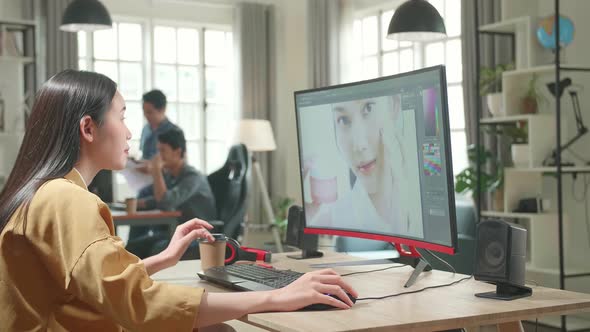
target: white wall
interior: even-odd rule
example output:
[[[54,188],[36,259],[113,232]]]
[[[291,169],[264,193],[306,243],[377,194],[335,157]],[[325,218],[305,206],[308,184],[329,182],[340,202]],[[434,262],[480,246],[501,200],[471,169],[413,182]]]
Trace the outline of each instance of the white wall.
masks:
[[[19,19],[23,18],[23,14],[21,2],[23,0],[0,0],[0,18],[8,18],[15,19],[15,18]]]
[[[278,147],[273,153],[274,165],[272,181],[272,189],[275,196],[289,196],[301,202],[301,192],[297,142],[294,97],[294,91],[305,89],[309,87],[309,78],[307,54],[308,50],[307,35],[307,1],[278,0],[272,2],[276,5],[275,20],[275,56],[277,67],[275,91],[276,95],[275,105],[272,112],[277,124],[274,129]]]
[[[187,0],[183,1],[174,0],[170,1],[160,0],[101,0],[112,15],[120,16],[141,17],[153,17],[162,20],[168,20],[191,21],[210,24],[231,25],[233,21],[233,9],[232,5],[223,1],[218,2],[208,1]]]

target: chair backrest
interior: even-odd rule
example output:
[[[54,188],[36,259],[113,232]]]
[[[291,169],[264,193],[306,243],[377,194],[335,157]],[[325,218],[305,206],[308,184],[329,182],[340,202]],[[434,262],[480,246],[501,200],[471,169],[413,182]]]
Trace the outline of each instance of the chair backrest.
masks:
[[[250,164],[248,153],[246,146],[242,144],[231,146],[226,162],[222,168],[212,173],[208,176],[208,180],[214,195],[216,201],[217,213],[217,219],[224,222],[224,232],[228,237],[237,238],[246,212],[247,189],[247,178]]]

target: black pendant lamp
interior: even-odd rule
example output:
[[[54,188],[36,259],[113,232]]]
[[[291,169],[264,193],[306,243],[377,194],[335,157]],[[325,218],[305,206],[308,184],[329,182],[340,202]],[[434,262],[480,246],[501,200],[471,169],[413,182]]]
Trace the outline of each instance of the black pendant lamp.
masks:
[[[72,32],[83,31],[93,31],[112,28],[112,20],[105,6],[99,0],[75,0],[70,3],[64,12],[62,22],[60,29],[64,31]]]
[[[389,24],[387,38],[402,41],[426,41],[435,39],[446,36],[446,30],[444,22],[441,16],[434,6],[425,0],[409,0],[397,8]]]

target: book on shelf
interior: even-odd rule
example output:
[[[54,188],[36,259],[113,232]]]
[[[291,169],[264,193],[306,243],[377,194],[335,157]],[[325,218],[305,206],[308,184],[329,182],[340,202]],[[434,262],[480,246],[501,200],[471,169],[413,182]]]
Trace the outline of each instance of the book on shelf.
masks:
[[[0,56],[24,56],[24,35],[23,31],[14,31],[0,30]]]

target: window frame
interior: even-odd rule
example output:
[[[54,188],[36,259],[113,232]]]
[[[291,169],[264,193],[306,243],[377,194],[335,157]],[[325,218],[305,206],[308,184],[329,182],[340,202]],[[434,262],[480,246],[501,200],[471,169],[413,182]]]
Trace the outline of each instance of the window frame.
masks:
[[[365,55],[362,49],[360,51],[360,56],[358,64],[359,68],[363,68],[364,60],[370,57],[377,56],[377,77],[381,77],[385,76],[383,71],[384,63],[384,56],[388,54],[398,52],[398,73],[402,72],[399,63],[401,58],[399,55],[403,49],[413,49],[413,70],[426,67],[426,47],[431,44],[441,42],[443,43],[444,63],[447,64],[447,44],[452,41],[461,40],[462,35],[440,37],[426,42],[413,42],[413,46],[400,47],[390,50],[384,50],[383,45],[383,40],[385,36],[383,36],[382,23],[383,14],[390,11],[394,11],[400,4],[389,4],[386,6],[375,6],[355,11],[353,18],[353,26],[355,21],[359,20],[362,28],[362,20],[371,16],[376,16],[377,20],[377,54]],[[459,133],[466,135],[467,127],[465,122],[461,128],[454,128],[450,123],[450,138]],[[447,82],[447,90],[457,87],[463,87],[463,79],[457,82]],[[460,151],[453,148],[453,154],[459,153],[466,161],[467,157],[467,151]],[[460,167],[453,167],[453,171],[456,175],[461,171]],[[360,76],[356,79],[365,79],[361,71]],[[446,1],[456,1],[454,0],[443,0],[446,8]]]
[[[78,55],[78,61],[84,60],[86,70],[94,71],[96,61],[112,62],[117,64],[118,75],[120,75],[120,63],[141,63],[143,80],[142,85],[143,92],[154,88],[156,65],[163,64],[155,61],[155,39],[154,31],[157,26],[197,29],[199,34],[199,64],[185,66],[197,68],[199,77],[199,90],[200,99],[194,102],[181,102],[177,100],[169,103],[175,104],[178,113],[180,104],[198,105],[200,111],[200,136],[196,139],[187,139],[187,143],[197,144],[199,151],[199,161],[191,161],[192,165],[208,174],[214,172],[218,168],[208,169],[208,142],[228,145],[228,140],[211,139],[207,137],[207,109],[209,104],[222,106],[235,115],[235,107],[234,103],[221,104],[207,101],[206,91],[207,87],[206,68],[231,68],[234,64],[228,63],[224,66],[209,66],[205,64],[205,31],[209,30],[220,31],[227,33],[233,33],[232,26],[223,24],[199,23],[180,20],[172,20],[122,15],[112,15],[113,23],[125,23],[140,24],[142,31],[142,60],[136,61],[120,60],[118,48],[116,59],[112,60],[97,59],[94,55],[94,36],[92,32],[85,31],[86,45],[85,49],[86,55],[82,57]],[[133,137],[130,143],[139,147],[140,137]],[[177,60],[173,63],[165,64],[174,66],[177,73],[180,65]],[[143,103],[141,99],[126,99],[126,101]],[[176,75],[178,88],[180,76]],[[145,118],[143,118],[142,127],[146,124]],[[118,44],[118,32],[116,41]]]

